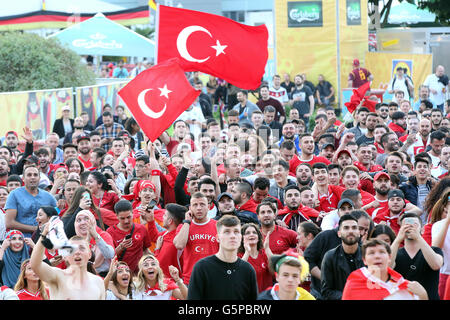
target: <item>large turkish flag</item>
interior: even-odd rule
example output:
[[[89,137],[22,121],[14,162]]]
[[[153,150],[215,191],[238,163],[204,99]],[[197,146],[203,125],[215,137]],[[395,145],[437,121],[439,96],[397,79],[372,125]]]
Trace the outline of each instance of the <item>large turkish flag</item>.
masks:
[[[223,79],[239,88],[252,90],[259,87],[264,74],[268,56],[267,42],[268,38],[268,32],[265,25],[256,26],[247,26],[221,16],[190,10],[170,7],[159,5],[157,31],[157,61],[161,62],[174,57],[179,58],[181,67],[186,71],[200,71]]]
[[[179,116],[183,112],[193,103],[200,93],[192,87],[186,78],[185,74],[175,59],[162,62],[142,72],[121,89],[118,93],[123,100],[145,134],[153,143]]]

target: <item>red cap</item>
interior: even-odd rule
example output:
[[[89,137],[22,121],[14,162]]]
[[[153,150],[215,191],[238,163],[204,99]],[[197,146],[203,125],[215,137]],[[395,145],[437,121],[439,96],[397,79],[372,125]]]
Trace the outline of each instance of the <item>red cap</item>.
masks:
[[[380,177],[384,177],[388,179],[389,180],[390,180],[390,176],[385,172],[378,172],[374,177],[374,181],[377,181]]]
[[[339,158],[342,153],[347,153],[351,158],[351,155],[349,151],[345,149],[344,149],[340,151],[339,151],[337,155],[337,158]]]
[[[359,66],[360,64],[359,60],[358,59],[354,59],[353,62],[353,66]]]

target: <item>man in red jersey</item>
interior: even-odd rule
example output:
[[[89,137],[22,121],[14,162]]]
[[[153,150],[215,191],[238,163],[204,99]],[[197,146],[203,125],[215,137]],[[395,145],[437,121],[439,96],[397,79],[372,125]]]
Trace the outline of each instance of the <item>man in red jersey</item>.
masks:
[[[324,157],[314,155],[314,151],[315,147],[314,139],[312,135],[308,133],[305,133],[299,136],[299,143],[301,151],[300,157],[296,155],[289,161],[290,167],[289,171],[291,175],[295,176],[297,166],[301,163],[309,163],[312,167],[316,163],[322,162],[328,166],[331,162]]]
[[[193,267],[198,260],[217,253],[219,246],[216,238],[217,232],[216,225],[217,221],[213,219],[208,218],[208,201],[205,195],[200,192],[196,192],[191,196],[190,203],[190,209],[185,213],[185,218],[177,228],[173,243],[177,250],[182,251],[183,265],[183,282],[188,285]]]
[[[313,178],[315,182],[312,189],[316,196],[319,201],[319,205],[314,209],[320,212],[329,212],[336,209],[341,198],[341,195],[345,188],[340,186],[329,185],[328,168],[324,163],[317,163],[313,165]]]
[[[165,212],[163,216],[163,226],[166,230],[159,232],[156,226],[153,214],[151,213],[148,220],[147,227],[151,241],[156,243],[156,247],[154,253],[158,260],[161,268],[166,275],[170,275],[169,266],[172,265],[178,269],[180,275],[182,272],[182,268],[179,261],[176,248],[173,243],[177,228],[182,222],[184,220],[187,209],[186,207],[173,203],[168,203],[165,208]]]
[[[373,76],[370,72],[370,71],[364,68],[360,67],[360,63],[358,59],[354,59],[353,61],[353,65],[354,69],[350,72],[348,79],[348,88],[358,88],[369,81],[373,81]]]
[[[106,231],[112,236],[116,254],[120,261],[125,261],[128,265],[133,273],[137,275],[138,269],[138,263],[143,254],[148,252],[147,248],[150,247],[151,243],[147,230],[142,224],[133,223],[133,208],[131,203],[127,200],[120,200],[115,204],[114,209],[115,212],[119,221],[116,225],[109,227]]]
[[[264,201],[258,205],[256,211],[257,211],[258,219],[261,224],[261,231],[265,239],[266,235],[270,233],[269,246],[273,254],[280,254],[289,249],[290,248],[296,248],[298,240],[297,239],[297,232],[278,225],[275,222],[277,214],[277,210],[276,205],[268,201]]]

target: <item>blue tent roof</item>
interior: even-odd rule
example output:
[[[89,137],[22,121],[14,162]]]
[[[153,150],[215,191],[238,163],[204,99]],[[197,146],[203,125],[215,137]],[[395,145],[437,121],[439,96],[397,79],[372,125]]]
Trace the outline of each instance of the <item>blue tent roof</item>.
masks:
[[[101,13],[97,13],[94,17],[69,27],[61,31],[49,36],[49,39],[53,37],[58,39],[80,55],[88,55],[145,57],[154,58],[155,50],[155,42],[107,18]]]

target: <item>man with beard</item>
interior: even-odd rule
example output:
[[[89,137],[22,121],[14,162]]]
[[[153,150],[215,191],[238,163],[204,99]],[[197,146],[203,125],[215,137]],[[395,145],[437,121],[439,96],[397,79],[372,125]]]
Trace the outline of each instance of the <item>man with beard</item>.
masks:
[[[341,169],[345,168],[347,166],[352,165],[353,161],[351,152],[349,150],[343,149],[337,153],[337,159],[336,161],[338,165],[339,165]]]
[[[291,248],[296,248],[298,240],[297,237],[297,232],[284,227],[277,224],[275,222],[277,214],[277,209],[275,204],[268,201],[264,201],[258,205],[256,210],[258,218],[260,222],[261,228],[261,232],[264,238],[263,241],[264,242],[266,236],[270,233],[269,246],[273,254],[280,254],[286,251]]]
[[[382,223],[390,226],[393,231],[398,234],[400,228],[400,224],[398,222],[399,217],[405,212],[406,203],[404,194],[401,190],[397,189],[393,189],[388,192],[388,207],[384,209],[379,210],[376,215],[373,221],[378,224]],[[420,215],[422,211],[418,208],[412,205],[412,208],[408,209],[408,212],[413,212]]]
[[[103,123],[94,130],[99,132],[102,138],[101,142],[103,147],[107,152],[111,148],[112,142],[114,138],[118,137],[119,133],[125,128],[122,125],[113,121],[113,115],[108,110],[102,114],[103,119]]]
[[[235,185],[235,186],[232,192],[232,198],[235,204],[237,211],[245,214],[256,213],[256,206],[253,201],[250,201],[252,197],[253,190],[251,185],[248,181],[244,181]]]
[[[375,139],[374,138],[374,133],[375,127],[379,122],[379,118],[377,114],[378,113],[371,112],[367,114],[366,121],[366,126],[367,130],[365,134],[359,137],[356,141],[357,144],[360,145],[364,143],[369,144],[374,143]]]
[[[10,170],[10,168],[7,159],[3,158],[5,157],[0,157],[0,186],[6,186],[6,184]]]
[[[84,122],[82,118],[77,116],[74,120],[73,126],[74,130],[73,131],[66,134],[63,141],[63,144],[70,143],[76,143],[77,139],[80,135],[87,135],[90,133],[84,130]]]
[[[160,137],[162,143],[166,144],[166,149],[170,156],[171,156],[177,152],[177,147],[180,143],[185,142],[189,143],[191,147],[191,151],[195,151],[195,143],[190,138],[186,141],[186,136],[190,137],[189,136],[189,127],[185,121],[178,119],[173,124],[173,136],[171,137],[165,132],[162,133]]]
[[[284,206],[284,193],[287,187],[291,185],[296,186],[296,179],[289,175],[289,166],[288,162],[280,159],[272,164],[273,170],[273,179],[269,179],[270,182],[269,195],[278,199]]]
[[[221,141],[221,132],[220,125],[217,121],[213,120],[211,120],[211,121],[207,123],[207,132],[209,135],[211,139],[211,141],[217,148],[217,144]]]
[[[430,120],[426,118],[422,118],[419,123],[419,128],[418,132],[414,134],[410,133],[415,138],[407,139],[405,142],[407,153],[411,158],[413,164],[415,155],[426,150],[427,147],[430,143],[430,135],[432,127]]]
[[[298,231],[298,227],[302,222],[307,221],[316,223],[319,215],[319,212],[309,207],[303,206],[301,203],[300,189],[295,185],[291,185],[286,187],[284,193],[285,207],[278,212],[277,218],[286,224],[290,230]]]
[[[398,139],[403,143],[406,143],[407,138],[411,135],[415,136],[419,131],[419,123],[420,121],[417,116],[412,116],[410,117],[408,113],[407,128],[407,134]]]
[[[413,105],[413,110],[415,111],[419,111],[419,108],[422,102],[426,100],[429,101],[429,96],[430,92],[429,87],[422,84],[422,85],[419,86],[418,91],[418,99]]]
[[[283,124],[281,133],[282,135],[280,139],[276,144],[281,147],[282,143],[286,141],[290,141],[294,142],[295,146],[296,149],[299,154],[301,153],[301,148],[299,144],[300,140],[300,138],[296,133],[296,126],[293,122],[289,121]]]
[[[439,109],[432,109],[431,111],[431,115],[432,131],[438,130],[441,126],[441,123],[443,119],[443,112]]]
[[[435,168],[439,166],[441,152],[446,140],[446,135],[443,131],[438,130],[433,132],[430,135],[430,145],[431,149],[427,152],[429,156],[430,156],[432,161],[431,166],[432,164],[431,168]]]
[[[234,110],[238,111],[239,115],[239,125],[241,125],[245,123],[249,124],[253,123],[251,121],[251,116],[253,112],[260,109],[259,107],[252,102],[248,100],[248,92],[244,90],[241,90],[237,92],[237,98],[238,102],[237,104],[233,106],[232,110]]]
[[[287,162],[288,162],[293,158],[296,153],[296,148],[293,141],[289,140],[287,140],[280,144],[280,155],[283,160]]]
[[[370,112],[368,108],[364,107],[359,107],[356,111],[354,122],[356,124],[355,126],[351,128],[346,130],[344,133],[345,134],[349,132],[353,134],[356,142],[362,135],[364,135],[367,129],[366,126],[366,119],[369,112]]]
[[[223,192],[218,196],[217,200],[218,206],[218,210],[217,214],[214,218],[214,220],[218,220],[225,215],[232,215],[237,217],[240,221],[242,225],[246,223],[254,223],[259,224],[259,222],[256,213],[250,212],[242,212],[244,211],[238,212],[236,209],[232,194],[227,192]]]
[[[90,137],[87,135],[82,135],[77,138],[77,149],[79,153],[78,159],[83,163],[85,169],[88,170],[93,166],[91,162],[91,148]]]
[[[321,151],[319,154],[319,156],[321,156],[329,160],[330,162],[331,163],[336,149],[334,144],[332,143],[326,143],[322,145]]]
[[[309,186],[304,186],[299,189],[300,191],[300,201],[302,205],[307,207],[312,208],[316,207],[316,198],[312,190]]]
[[[297,184],[300,188],[306,186],[311,187],[313,183],[312,178],[312,166],[307,163],[301,163],[303,164],[299,164],[296,170],[296,174]]]
[[[355,209],[360,209],[362,205],[361,194],[359,190],[353,189],[348,189],[343,192],[342,197],[338,204],[338,208],[332,211],[325,216],[322,220],[320,227],[322,231],[326,230],[330,230],[338,227],[339,219],[344,215],[349,213]],[[357,204],[358,208],[355,208],[355,201]]]
[[[377,104],[375,108],[378,115],[382,120],[383,122],[383,124],[388,125],[389,121],[390,123],[389,115],[389,111],[388,104],[384,103],[379,103],[381,104]]]
[[[265,109],[269,105],[275,108],[276,112],[274,121],[276,121],[280,123],[283,123],[286,118],[285,109],[284,105],[278,100],[275,98],[270,96],[270,90],[268,86],[263,84],[260,88],[260,100],[258,100],[256,104],[263,113]]]
[[[381,144],[385,152],[377,156],[376,161],[375,161],[377,165],[382,166],[385,162],[385,160],[390,153],[393,152],[399,151],[400,147],[399,139],[397,135],[391,131],[389,131],[381,136],[380,141]],[[408,147],[403,147],[406,148]]]
[[[198,182],[198,186],[199,192],[200,192],[207,198],[208,202],[208,211],[207,215],[209,218],[213,218],[216,216],[217,212],[217,207],[215,203],[216,193],[216,183],[210,178],[203,178]]]
[[[301,154],[294,156],[290,162],[290,172],[293,176],[295,174],[297,166],[301,163],[308,163],[312,166],[317,163],[323,163],[327,165],[331,163],[329,160],[323,157],[314,155],[315,145],[314,139],[312,135],[308,133],[305,133],[299,136],[300,142]]]
[[[19,150],[21,153],[22,151],[18,149],[19,141],[18,135],[17,132],[13,131],[8,131],[5,136],[5,144],[13,151]]]
[[[276,110],[273,106],[269,105],[268,105],[264,108],[263,113],[264,119],[263,124],[271,128],[274,133],[276,137],[279,137],[279,133],[282,129],[282,125],[279,121],[275,121],[275,118]]]
[[[40,172],[47,176],[48,178],[53,179],[53,175],[55,168],[56,170],[57,165],[50,163],[51,159],[50,154],[47,148],[42,147],[38,149],[35,153],[39,160],[39,168]]]
[[[375,175],[373,184],[375,191],[375,200],[362,208],[365,210],[371,216],[373,220],[377,213],[380,209],[384,209],[388,207],[388,200],[387,196],[389,191],[391,188],[391,180],[389,175],[385,172],[379,172]]]
[[[450,146],[445,144],[442,148],[440,158],[440,163],[438,167],[431,170],[431,173],[433,177],[440,179],[449,171],[448,162],[450,158]]]
[[[339,219],[338,235],[341,240],[341,244],[335,248],[328,251],[323,258],[321,268],[321,294],[324,300],[340,300],[342,297],[342,293],[346,283],[347,278],[350,273],[364,266],[362,258],[360,244],[359,245],[360,235],[358,227],[358,220],[350,214],[345,214]]]
[[[388,126],[395,133],[396,133],[399,138],[406,134],[406,114],[401,111],[397,111],[393,113],[391,117],[392,121]]]
[[[11,192],[8,197],[4,209],[6,211],[5,220],[5,225],[7,229],[16,229],[24,233],[24,237],[30,237],[33,232],[37,230],[37,224],[36,217],[38,209],[42,206],[48,205],[54,207],[57,205],[54,197],[48,192],[37,187],[39,186],[40,174],[39,170],[36,166],[30,165],[24,168],[23,177],[24,186],[16,189]]]
[[[315,104],[313,92],[305,83],[304,78],[300,75],[296,75],[294,78],[295,87],[293,89],[290,94],[290,99],[289,103],[291,107],[297,109],[299,113],[299,117],[304,121],[308,128],[309,119],[312,115],[314,111],[314,106]]]

